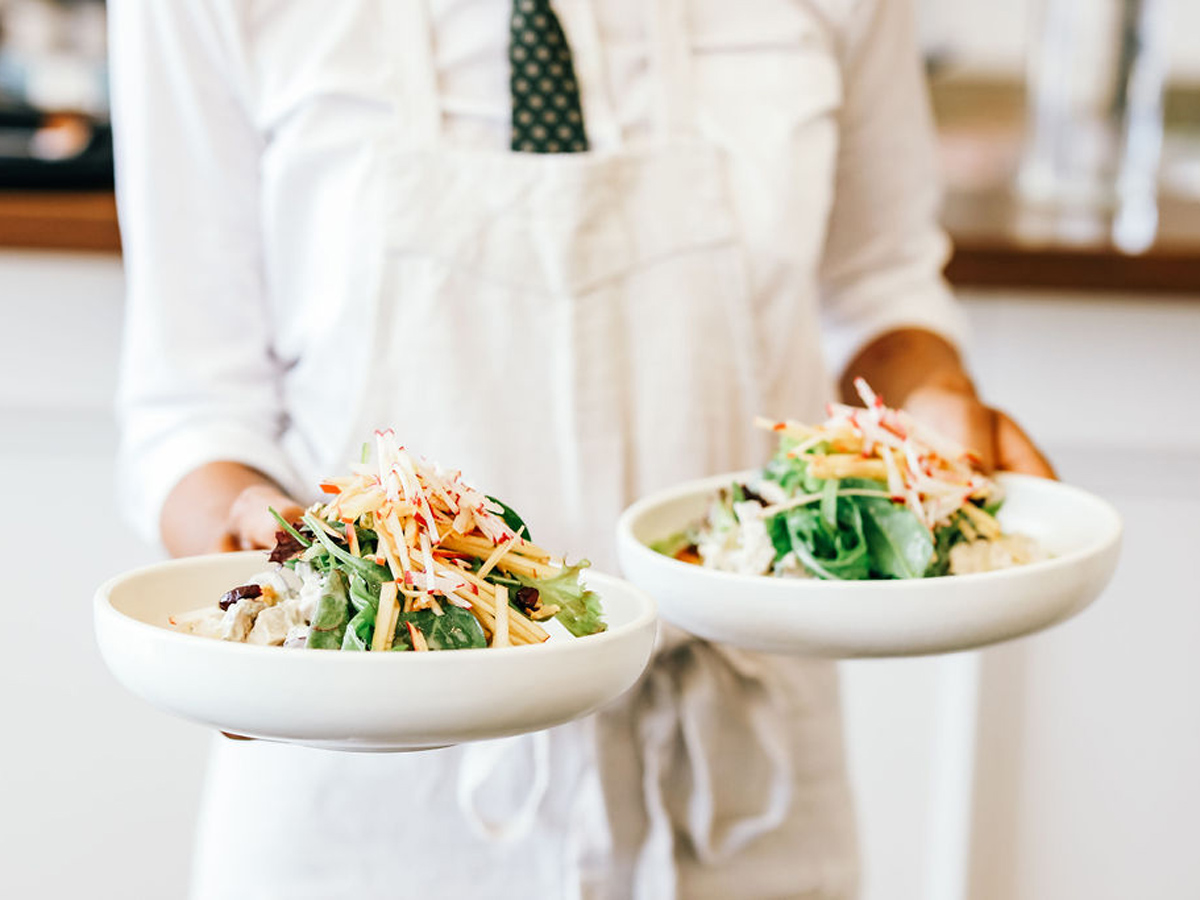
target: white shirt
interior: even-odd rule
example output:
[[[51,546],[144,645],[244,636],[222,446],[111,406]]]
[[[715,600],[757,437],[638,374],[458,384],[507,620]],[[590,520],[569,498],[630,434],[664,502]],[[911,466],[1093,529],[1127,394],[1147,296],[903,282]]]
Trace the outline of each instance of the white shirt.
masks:
[[[319,476],[339,469],[366,426],[394,424],[416,450],[463,469],[517,506],[548,543],[607,566],[615,514],[638,493],[676,480],[755,464],[763,448],[744,437],[752,413],[816,417],[835,373],[874,335],[904,325],[957,335],[958,315],[938,275],[947,245],[936,225],[931,141],[908,8],[893,0],[556,3],[575,57],[593,155],[573,161],[507,155],[507,3],[429,3],[357,0],[340,3],[121,0],[112,11],[119,192],[130,288],[122,390],[124,496],[145,533],[153,536],[162,500],[180,476],[208,460],[241,460],[306,498]],[[396,896],[378,836],[391,834],[410,856],[431,831],[457,834],[458,860],[428,858],[403,884],[412,896],[435,896],[456,878],[476,896],[705,897],[848,896],[853,882],[852,828],[840,752],[835,673],[828,664],[749,654],[676,636],[635,691],[603,715],[517,742],[358,762],[284,747],[223,745],[214,767],[201,858],[205,896]],[[535,767],[546,788],[515,837],[480,813],[521,795],[524,782],[504,780]],[[267,858],[233,838],[232,824],[283,842],[292,855]],[[398,800],[361,805],[374,784],[398,791]],[[425,788],[420,817],[407,813],[406,789]]]

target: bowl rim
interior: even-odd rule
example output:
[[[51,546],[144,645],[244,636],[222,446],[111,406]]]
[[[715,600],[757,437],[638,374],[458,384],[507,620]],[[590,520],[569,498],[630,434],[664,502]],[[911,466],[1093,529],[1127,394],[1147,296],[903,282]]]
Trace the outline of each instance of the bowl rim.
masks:
[[[648,627],[657,628],[659,616],[656,602],[649,594],[629,581],[610,574],[588,570],[585,579],[598,576],[600,581],[617,585],[628,592],[638,604],[637,615],[630,621],[599,633],[571,640],[547,641],[537,644],[496,648],[464,648],[452,652],[402,653],[344,652],[312,654],[305,652],[308,648],[257,645],[223,640],[180,632],[136,618],[118,609],[112,602],[111,595],[114,590],[130,580],[173,569],[233,563],[235,559],[248,560],[252,557],[260,558],[266,565],[265,551],[251,550],[229,553],[216,553],[166,560],[132,569],[109,578],[96,589],[93,601],[94,623],[98,627],[103,620],[125,629],[184,647],[207,647],[213,652],[228,652],[253,655],[265,653],[274,657],[285,651],[291,659],[328,660],[320,665],[389,665],[382,660],[423,659],[423,663],[407,662],[402,665],[452,665],[454,659],[479,658],[479,654],[498,659],[537,652],[542,659],[548,654],[576,653],[577,642],[584,641],[588,648],[598,649],[604,645],[625,640]]]
[[[994,476],[1003,486],[1036,485],[1037,489],[1069,494],[1094,505],[1107,519],[1103,532],[1095,541],[1058,556],[1013,568],[933,578],[844,580],[838,581],[815,578],[785,578],[767,575],[750,575],[708,568],[669,557],[655,551],[633,532],[640,520],[660,507],[679,500],[714,491],[725,483],[759,475],[762,469],[745,469],[681,483],[644,496],[627,507],[617,521],[618,552],[626,551],[684,577],[714,578],[720,584],[749,586],[794,597],[796,593],[867,592],[953,589],[955,585],[1033,577],[1060,570],[1069,570],[1090,559],[1107,554],[1122,541],[1124,527],[1121,515],[1109,501],[1081,488],[1055,480],[1020,473],[1000,472]]]

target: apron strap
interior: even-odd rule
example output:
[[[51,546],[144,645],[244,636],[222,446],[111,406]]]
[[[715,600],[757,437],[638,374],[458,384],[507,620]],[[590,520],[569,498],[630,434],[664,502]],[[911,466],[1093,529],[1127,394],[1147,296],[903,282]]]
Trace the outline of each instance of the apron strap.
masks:
[[[651,66],[657,71],[655,104],[652,117],[656,125],[658,139],[664,143],[694,137],[695,130],[691,48],[687,22],[686,0],[655,0],[647,5],[648,54]],[[603,53],[595,9],[604,0],[559,0],[555,4],[572,44],[574,62],[581,81],[587,131],[594,144],[605,149],[615,149],[621,146],[621,132],[603,68]]]
[[[442,112],[438,88],[436,63],[433,53],[433,32],[426,0],[395,0],[382,5],[386,15],[392,18],[388,32],[399,39],[395,51],[399,62],[396,73],[399,81],[395,94],[398,98],[397,113],[400,120],[400,133],[405,144],[412,149],[433,147],[440,140],[442,129]]]
[[[602,46],[595,9],[597,3],[604,0],[557,0],[553,4],[570,44],[573,63],[579,81],[585,128],[591,145],[606,151],[616,150],[622,146],[622,137],[607,79]]]
[[[696,130],[694,108],[692,58],[685,0],[658,0],[650,6],[649,27],[652,62],[658,73],[655,117],[660,139],[664,143],[694,137]]]

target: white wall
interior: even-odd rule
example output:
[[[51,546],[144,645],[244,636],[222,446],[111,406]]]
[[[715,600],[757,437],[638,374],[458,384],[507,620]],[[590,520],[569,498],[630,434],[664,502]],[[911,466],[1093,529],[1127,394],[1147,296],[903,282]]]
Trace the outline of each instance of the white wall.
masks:
[[[123,288],[119,263],[110,257],[0,252],[0,308],[5,326],[0,332],[0,471],[4,471],[6,508],[0,519],[0,544],[7,552],[4,611],[6,639],[0,662],[5,708],[0,768],[5,774],[0,802],[0,857],[3,867],[2,896],[15,898],[171,899],[184,896],[194,815],[208,734],[159,714],[121,690],[102,666],[93,640],[90,603],[96,586],[110,575],[147,561],[151,554],[117,521],[113,510],[112,461],[116,439],[110,413]]]

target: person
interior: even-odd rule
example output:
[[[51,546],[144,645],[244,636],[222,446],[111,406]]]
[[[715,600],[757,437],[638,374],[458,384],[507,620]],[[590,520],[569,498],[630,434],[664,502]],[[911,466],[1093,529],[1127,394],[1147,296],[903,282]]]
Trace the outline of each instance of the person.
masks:
[[[176,555],[272,545],[269,504],[295,513],[323,476],[341,471],[373,428],[390,425],[416,453],[452,466],[519,508],[544,544],[613,568],[613,522],[635,496],[683,480],[762,463],[770,447],[751,425],[755,413],[819,421],[824,402],[861,374],[890,402],[932,419],[996,466],[1049,475],[1047,464],[1016,424],[979,400],[959,354],[963,320],[940,276],[948,244],[937,224],[935,160],[909,2],[898,0],[763,0],[752,5],[678,0],[401,0],[246,4],[230,0],[111,0],[112,89],[128,301],[120,391],[122,493],[139,528]],[[843,759],[836,675],[831,663],[742,652],[666,630],[647,677],[616,706],[569,726],[508,740],[411,754],[355,755],[217,738],[199,828],[193,891],[196,898],[850,898],[857,890],[854,827]]]

